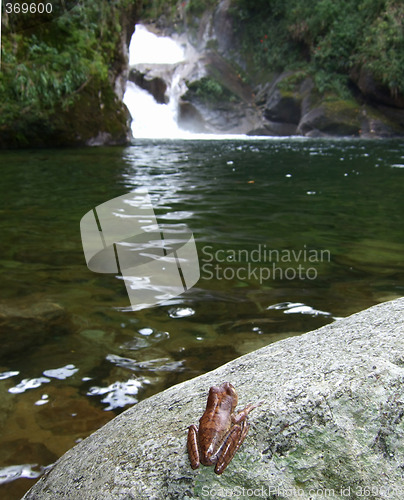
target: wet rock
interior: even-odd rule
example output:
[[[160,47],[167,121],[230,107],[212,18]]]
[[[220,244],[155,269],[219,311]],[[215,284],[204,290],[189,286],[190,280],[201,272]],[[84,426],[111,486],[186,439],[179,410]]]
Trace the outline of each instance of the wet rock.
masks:
[[[358,105],[351,101],[335,100],[337,101],[324,102],[319,106],[312,109],[302,117],[297,129],[297,132],[303,135],[323,134],[339,136],[358,136],[361,129],[360,110]]]
[[[247,104],[252,104],[254,97],[253,91],[249,84],[244,81],[236,67],[215,51],[209,51],[205,56],[206,67],[208,75],[217,80],[221,85],[227,89],[233,94],[238,97],[238,99]]]
[[[362,67],[361,68],[355,67],[350,76],[361,92],[364,97],[371,102],[397,108],[404,108],[404,95],[397,93],[395,95],[390,91],[388,87],[377,81],[374,77],[371,72]]]
[[[265,106],[264,115],[267,120],[274,122],[284,122],[288,124],[293,124],[297,125],[299,123],[301,116],[301,103],[300,99],[292,95],[283,95],[279,90],[275,90],[270,96]]]
[[[97,132],[99,133],[95,136],[90,138],[91,139],[86,140],[86,145],[89,146],[96,146],[109,145],[109,144],[113,145],[113,140],[112,135],[108,132]]]
[[[290,136],[296,134],[297,128],[296,124],[291,123],[287,123],[266,121],[263,127],[250,131],[248,135],[254,136]]]
[[[166,96],[167,86],[166,82],[160,77],[155,77],[149,78],[143,73],[137,70],[132,69],[129,74],[129,81],[134,83],[141,88],[149,92],[154,98],[156,102],[161,104],[165,104],[169,101]]]
[[[386,138],[391,138],[399,136],[404,133],[404,110],[400,110],[384,106],[372,107],[366,105],[362,107],[361,114],[361,136],[371,138],[375,137]]]
[[[314,95],[314,83],[311,77],[306,77],[302,82],[299,87],[299,91],[301,98],[301,114],[302,116],[309,112],[314,105],[315,98]]]
[[[56,500],[60,498],[96,500],[118,498],[155,499],[200,498],[203,491],[235,491],[236,486],[261,490],[274,497],[323,498],[325,492],[335,491],[333,496],[355,498],[363,495],[367,488],[372,490],[376,499],[401,500],[404,487],[402,468],[404,461],[404,358],[403,354],[404,298],[374,307],[301,336],[283,340],[241,357],[211,372],[173,387],[135,405],[66,453],[23,498],[27,499]],[[228,380],[236,387],[239,397],[239,409],[249,402],[262,401],[262,405],[251,413],[249,435],[222,476],[216,476],[211,467],[202,467],[196,471],[191,470],[186,451],[187,426],[198,421],[203,412],[209,387]]]
[[[191,132],[196,133],[203,133],[207,131],[203,118],[201,114],[194,105],[188,102],[179,102],[179,110],[178,123],[179,127]]]
[[[404,125],[404,109],[400,109],[387,106],[378,106],[377,109],[379,113],[386,117],[391,121],[395,128],[395,131],[403,133]]]
[[[261,122],[257,118],[256,111],[250,106],[243,102],[230,100],[226,97],[222,99],[218,98],[206,99],[203,97],[193,96],[187,93],[184,97],[190,105],[194,107],[200,117],[199,125],[203,123],[203,131],[208,133],[239,134],[245,134],[256,128],[257,124]],[[183,126],[184,121],[180,120],[180,125]],[[194,124],[198,129],[198,121]]]
[[[303,114],[309,110],[311,105],[311,94],[313,87],[313,82],[309,77],[302,80],[303,76],[300,72],[286,72],[281,74],[275,74],[272,80],[266,84],[257,88],[255,99],[255,103],[262,112],[263,120],[263,126],[249,133],[252,135],[263,135],[288,136],[297,134],[297,127]]]
[[[70,317],[63,307],[58,304],[48,301],[42,301],[38,302],[36,298],[31,301],[27,296],[24,300],[4,302],[0,304],[0,339],[1,343],[0,358],[5,358],[9,356],[46,342],[47,338],[59,335],[64,335],[74,330]]]
[[[188,90],[182,97],[184,103],[188,103],[188,108],[180,109],[180,118],[183,123],[193,108],[199,116],[195,123],[200,128],[203,123],[203,130],[196,130],[213,133],[230,133],[245,134],[261,125],[261,114],[254,104],[254,95],[252,89],[242,78],[238,69],[214,50],[204,53],[203,60],[204,70],[198,78],[194,78],[188,84]]]
[[[219,52],[229,55],[234,48],[234,36],[235,38],[234,19],[230,13],[231,5],[231,0],[223,0],[219,2],[217,9],[214,12],[212,18],[212,27],[214,34],[214,38],[217,42]]]

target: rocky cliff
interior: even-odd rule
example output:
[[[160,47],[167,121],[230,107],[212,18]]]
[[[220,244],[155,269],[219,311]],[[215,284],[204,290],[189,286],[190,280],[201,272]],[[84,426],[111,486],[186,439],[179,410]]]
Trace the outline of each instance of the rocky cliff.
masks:
[[[180,111],[180,123],[198,130],[227,133],[245,133],[253,135],[275,135],[391,137],[404,135],[404,84],[399,85],[387,71],[381,72],[379,66],[364,59],[371,56],[360,45],[360,41],[348,40],[345,27],[351,13],[341,11],[332,24],[326,12],[320,12],[322,31],[314,25],[317,5],[326,2],[317,2],[312,14],[313,20],[302,21],[294,12],[297,8],[292,0],[282,3],[282,7],[262,2],[250,4],[241,0],[210,1],[203,5],[195,0],[178,4],[174,13],[161,15],[155,22],[154,29],[167,35],[175,31],[185,33],[187,39],[199,52],[206,68],[203,76],[188,82],[188,92],[183,96]],[[366,5],[358,5],[352,16],[355,23],[352,36],[362,37],[373,29],[377,33],[381,22],[389,26],[392,43],[390,50],[392,65],[398,64],[400,47],[404,45],[404,37],[400,35],[392,16],[398,14],[388,2],[384,11],[381,7],[372,14]],[[331,32],[339,30],[340,39],[330,42]],[[320,57],[322,41],[327,45],[328,55]],[[270,32],[280,28],[285,32],[274,38]],[[362,53],[354,55],[355,43]],[[330,64],[333,59],[338,58],[338,64]],[[384,31],[379,37],[389,38]],[[299,29],[296,25],[296,18],[301,24]],[[404,16],[404,7],[399,10]],[[276,55],[282,51],[282,58]]]
[[[401,22],[404,15],[404,5],[395,1],[362,0],[348,4],[342,0],[318,0],[307,5],[296,0],[255,1],[239,0],[195,0],[158,2],[89,0],[83,4],[73,0],[53,3],[52,14],[21,15],[6,12],[2,19],[2,68],[0,83],[0,147],[65,146],[128,143],[130,132],[128,112],[121,100],[128,76],[127,51],[134,25],[139,21],[153,26],[156,33],[168,35],[178,33],[198,52],[205,71],[185,82],[189,90],[182,95],[179,111],[179,125],[197,132],[242,133],[258,135],[275,135],[392,137],[404,135],[404,37]],[[138,74],[131,77],[164,100],[164,90]]]

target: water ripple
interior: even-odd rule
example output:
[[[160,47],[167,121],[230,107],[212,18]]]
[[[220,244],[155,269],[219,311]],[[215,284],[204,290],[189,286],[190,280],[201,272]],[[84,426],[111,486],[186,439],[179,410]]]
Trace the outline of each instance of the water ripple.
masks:
[[[133,404],[138,402],[138,400],[135,396],[139,393],[139,391],[147,381],[139,379],[130,379],[123,382],[115,382],[105,387],[95,386],[91,387],[87,393],[90,396],[107,395],[100,401],[108,405],[104,410],[107,411]]]
[[[21,478],[35,479],[39,477],[43,474],[47,467],[40,466],[37,464],[23,464],[21,465],[16,465],[4,467],[0,468],[0,484],[4,484],[15,480]]]

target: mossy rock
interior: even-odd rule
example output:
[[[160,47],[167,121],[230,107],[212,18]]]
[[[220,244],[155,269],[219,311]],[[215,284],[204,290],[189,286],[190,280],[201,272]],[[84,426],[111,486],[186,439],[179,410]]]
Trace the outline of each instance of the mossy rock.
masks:
[[[361,135],[365,137],[381,137],[386,138],[402,136],[404,133],[404,110],[395,109],[390,107],[382,106],[375,107],[368,105],[364,105],[361,110],[362,118],[362,126]]]
[[[298,132],[304,135],[317,131],[326,135],[343,136],[358,136],[361,129],[361,110],[359,105],[353,100],[347,100],[337,99],[335,100],[323,101],[321,105],[313,108],[304,115],[301,120],[298,127]]]
[[[31,115],[23,117],[20,122],[11,124],[8,128],[1,131],[0,148],[48,147],[59,147],[89,145],[123,145],[128,144],[129,116],[127,109],[118,99],[108,82],[94,82],[89,83],[80,93],[70,107],[64,108],[60,104],[51,116],[46,117]]]
[[[215,104],[234,100],[235,96],[218,81],[212,77],[203,77],[201,79],[188,84],[188,90],[183,100],[191,100],[195,98],[205,104]]]
[[[118,99],[110,85],[105,82],[95,82],[89,84],[82,92],[71,108],[55,115],[55,145],[99,145],[98,141],[102,140],[102,145],[124,145],[129,142],[128,131],[129,115],[125,106]]]

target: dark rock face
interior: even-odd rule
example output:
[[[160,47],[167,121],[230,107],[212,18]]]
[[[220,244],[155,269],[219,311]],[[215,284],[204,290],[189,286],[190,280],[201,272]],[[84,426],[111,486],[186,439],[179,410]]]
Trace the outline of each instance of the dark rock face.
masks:
[[[178,126],[183,129],[189,131],[193,133],[207,133],[205,122],[201,114],[196,107],[192,104],[188,102],[180,102],[179,107]]]
[[[199,120],[199,130],[203,126],[202,131],[213,133],[226,133],[245,134],[261,125],[261,113],[255,105],[253,89],[241,77],[235,66],[218,53],[214,51],[202,52],[205,69],[205,76],[198,80],[193,80],[189,90],[183,97],[183,101],[196,110],[202,121]],[[195,83],[200,86],[198,91],[194,90]],[[182,121],[183,110],[180,115]]]
[[[280,122],[276,122],[266,121],[264,126],[256,129],[254,129],[248,132],[248,135],[255,136],[291,136],[297,134],[297,128],[296,124],[292,123]]]
[[[355,136],[359,134],[360,124],[358,120],[351,116],[350,110],[348,110],[342,105],[340,110],[338,111],[333,110],[325,106],[314,108],[304,115],[297,129],[300,134],[305,135],[316,133],[317,131],[324,134],[342,136]]]
[[[165,81],[161,78],[157,77],[148,79],[146,75],[137,70],[132,69],[129,74],[129,81],[134,83],[141,88],[149,92],[153,96],[157,103],[164,104],[168,102],[166,95],[167,85]]]
[[[365,99],[376,104],[379,104],[395,108],[404,109],[404,96],[398,93],[393,95],[387,87],[376,81],[371,73],[364,68],[355,68],[351,73],[351,79],[357,86]]]
[[[275,76],[272,81],[257,89],[255,104],[262,110],[263,122],[259,129],[253,130],[249,134],[266,135],[281,135],[286,136],[295,134],[313,137],[332,136],[396,137],[404,134],[404,109],[380,104],[381,100],[392,103],[385,95],[376,92],[379,87],[370,87],[371,78],[367,80],[368,85],[367,90],[373,92],[373,102],[367,104],[359,98],[342,99],[336,96],[326,99],[317,93],[312,80],[306,77],[302,81],[298,72],[294,73],[290,72]],[[376,95],[380,103],[376,103]]]
[[[299,98],[294,96],[284,96],[276,89],[269,97],[264,110],[264,115],[267,120],[274,122],[284,122],[297,125],[300,121],[301,115],[301,102]]]

